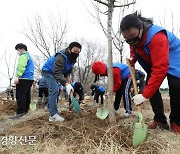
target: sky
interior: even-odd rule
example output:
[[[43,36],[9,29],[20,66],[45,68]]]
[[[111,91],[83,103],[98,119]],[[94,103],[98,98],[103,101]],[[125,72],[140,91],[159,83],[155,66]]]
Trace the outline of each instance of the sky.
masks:
[[[1,2],[0,9],[0,18],[1,22],[0,27],[0,66],[3,66],[0,71],[1,72],[5,73],[7,72],[5,63],[4,62],[4,52],[7,51],[7,54],[11,55],[12,57],[16,55],[16,52],[14,48],[16,44],[21,42],[26,44],[31,53],[36,53],[36,49],[32,45],[30,41],[22,34],[22,30],[23,26],[27,24],[27,19],[32,19],[37,12],[41,17],[47,17],[51,13],[56,14],[58,9],[59,10],[63,18],[68,20],[68,34],[66,39],[70,42],[76,39],[84,37],[84,38],[99,42],[106,45],[106,38],[101,30],[99,30],[97,26],[92,22],[92,18],[88,12],[86,8],[92,13],[93,9],[90,0],[6,0]],[[179,21],[178,16],[179,12],[180,0],[137,0],[137,4],[133,10],[141,10],[143,16],[150,17],[154,18],[157,23],[161,20],[161,22],[165,23],[166,27],[170,29],[172,24],[171,19],[172,12],[174,16],[174,24],[177,24]],[[0,72],[0,76],[1,79],[0,84],[0,88],[8,85],[7,80]]]

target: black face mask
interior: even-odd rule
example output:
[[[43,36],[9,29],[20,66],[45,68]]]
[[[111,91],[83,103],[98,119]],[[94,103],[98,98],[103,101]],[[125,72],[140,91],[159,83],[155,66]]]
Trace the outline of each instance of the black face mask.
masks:
[[[71,54],[70,54],[72,59],[74,60],[80,55],[77,53],[71,52]]]
[[[131,39],[126,39],[125,41],[130,45],[134,46],[140,43],[141,39],[140,37],[139,39],[140,29],[139,32],[137,36],[135,38]]]

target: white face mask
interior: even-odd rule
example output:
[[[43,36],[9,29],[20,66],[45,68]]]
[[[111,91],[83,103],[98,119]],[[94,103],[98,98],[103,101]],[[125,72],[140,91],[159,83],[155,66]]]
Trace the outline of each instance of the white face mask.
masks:
[[[20,50],[19,52],[18,50],[17,53],[20,57],[21,53]]]

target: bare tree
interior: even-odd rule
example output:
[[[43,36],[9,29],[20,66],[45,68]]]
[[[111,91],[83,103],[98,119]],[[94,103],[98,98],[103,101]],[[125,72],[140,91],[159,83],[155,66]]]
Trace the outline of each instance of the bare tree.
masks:
[[[40,78],[42,69],[42,67],[47,58],[44,56],[32,55],[34,63],[34,67],[35,65],[34,70],[35,74],[35,78]]]
[[[63,22],[62,23],[62,18],[59,11],[58,12],[56,15],[56,17],[52,14],[48,16],[48,19],[43,19],[40,15],[36,14],[32,22],[29,18],[28,23],[25,27],[24,25],[24,28],[23,33],[36,47],[46,58],[48,58],[53,54],[57,52],[61,47],[65,37],[67,30],[67,22],[63,20]],[[58,17],[57,15],[58,13]]]
[[[118,40],[117,43],[118,41],[117,45],[116,45],[117,35],[114,35],[114,42],[113,39],[113,35],[114,33],[112,27],[113,14],[114,8],[118,7],[119,8],[129,7],[130,5],[135,4],[136,0],[132,0],[131,2],[128,2],[128,0],[124,1],[124,3],[121,3],[121,1],[115,0],[93,0],[97,2],[96,8],[97,8],[98,17],[98,21],[103,31],[107,37],[108,41],[108,96],[109,100],[108,104],[109,112],[109,120],[110,124],[115,124],[116,122],[116,121],[113,104],[113,82],[114,84],[113,77],[113,68],[112,63],[113,59],[112,52],[112,43],[116,44],[114,45],[118,47],[119,47],[118,42],[123,43],[123,40],[122,42]],[[107,15],[107,31],[106,29],[103,25],[100,19],[99,12],[104,14]],[[100,4],[106,7],[106,11],[104,12],[100,11],[99,7],[99,3]],[[122,46],[120,46],[120,52],[122,52]]]
[[[6,73],[2,72],[0,72],[2,75],[6,77],[9,81],[9,85],[6,90],[5,92],[7,92],[7,97],[9,100],[9,94],[12,89],[12,80],[14,76],[16,68],[17,54],[15,58],[13,58],[13,61],[11,56],[12,54],[7,55],[7,51],[5,51],[5,56],[4,54],[5,58],[5,62],[7,70],[7,71]]]
[[[167,13],[166,11],[164,14],[164,17],[160,16],[162,17],[159,16],[159,20],[158,20],[160,25],[165,28],[168,29],[170,30],[168,31],[170,31],[176,35],[178,35],[180,32],[179,24],[177,16],[174,15],[173,12]],[[168,21],[167,19],[168,17]]]
[[[13,54],[9,54],[9,56],[7,55],[7,51],[5,51],[5,63],[7,68],[7,72],[6,73],[0,72],[0,73],[6,77],[7,79],[8,77],[9,82],[9,86],[12,86],[12,80],[14,76],[15,72],[16,69],[14,68],[16,67],[17,55],[16,56],[14,60],[12,60],[11,55]],[[13,69],[12,71],[10,70]]]
[[[120,26],[120,22],[125,13],[129,12],[133,12],[134,8],[134,4],[136,3],[136,0],[123,0],[125,1],[119,0],[113,0],[113,13],[114,18],[112,18],[112,42],[116,50],[118,50],[120,55],[120,62],[123,62],[124,48],[124,39],[121,34],[119,30]],[[107,5],[109,5],[111,0],[93,0],[97,2],[98,3],[92,3],[93,6],[95,11],[95,15],[91,12],[89,10],[89,12],[94,19],[95,22],[94,22],[104,33],[107,38],[107,34],[108,36],[107,28],[104,17],[108,16],[108,9]],[[114,8],[117,8],[115,11]],[[87,9],[88,11],[88,8]]]

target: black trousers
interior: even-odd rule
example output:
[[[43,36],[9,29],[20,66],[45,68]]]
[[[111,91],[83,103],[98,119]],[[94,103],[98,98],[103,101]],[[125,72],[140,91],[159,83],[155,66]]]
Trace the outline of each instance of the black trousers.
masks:
[[[78,91],[74,91],[73,95],[75,98],[77,94],[79,97],[79,104],[81,104],[81,101],[84,100],[84,93],[83,89],[82,89]],[[71,102],[72,104],[70,97],[69,99],[69,105],[71,105]]]
[[[170,100],[170,104],[171,112],[169,117],[170,119],[170,123],[172,123],[172,122],[178,125],[180,125],[180,97],[179,99],[180,91],[180,78],[177,78],[169,74],[167,76],[169,88]],[[164,113],[164,109],[162,97],[160,92],[157,90],[154,95],[150,98],[150,102],[152,107],[152,109],[155,115],[154,116],[154,120],[162,123],[167,124],[167,119]],[[148,78],[149,80],[149,76],[148,74]]]
[[[103,104],[104,103],[103,96],[105,92],[102,92],[97,90],[94,95],[94,101],[95,99],[96,103],[99,103],[99,96],[101,99],[101,104]]]
[[[120,88],[117,90],[115,96],[114,109],[117,111],[119,108],[122,95],[123,95],[124,108],[128,114],[129,113],[132,111],[131,102],[130,96],[130,92],[132,81],[132,79],[130,78],[124,78],[126,79],[122,80],[122,84]]]
[[[49,89],[47,88],[39,88],[39,93],[38,97],[43,97],[43,93],[45,96],[46,97],[50,96],[49,95]]]
[[[171,112],[169,117],[170,119],[170,123],[172,123],[172,122],[180,126],[180,78],[175,77],[169,74],[167,76],[169,88],[170,102]]]
[[[14,101],[14,91],[12,89],[7,91],[8,95],[8,97],[12,96],[11,97]]]
[[[156,121],[160,122],[164,124],[167,124],[167,119],[164,113],[164,109],[162,97],[160,91],[159,93],[159,88],[150,99],[149,98],[151,105],[152,109],[154,113],[154,118],[152,118]],[[150,73],[148,73],[147,76],[146,83],[147,83],[150,77]]]
[[[16,86],[16,92],[17,108],[17,114],[23,113],[27,113],[29,109],[29,105],[31,101],[31,87],[33,83],[33,80],[31,80],[19,79],[19,83]]]

